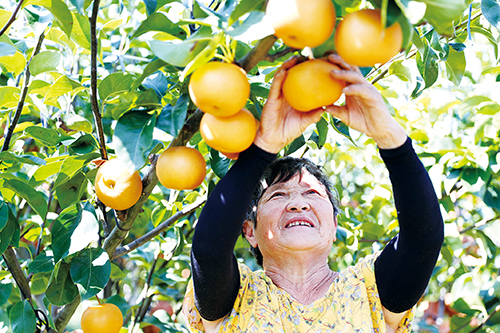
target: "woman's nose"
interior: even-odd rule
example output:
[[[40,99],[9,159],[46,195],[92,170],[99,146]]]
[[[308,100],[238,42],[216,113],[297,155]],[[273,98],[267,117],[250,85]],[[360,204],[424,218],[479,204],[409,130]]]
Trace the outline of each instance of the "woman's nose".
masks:
[[[310,210],[310,206],[309,204],[302,196],[298,195],[299,196],[291,196],[290,201],[287,205],[287,210],[292,211],[306,211]]]

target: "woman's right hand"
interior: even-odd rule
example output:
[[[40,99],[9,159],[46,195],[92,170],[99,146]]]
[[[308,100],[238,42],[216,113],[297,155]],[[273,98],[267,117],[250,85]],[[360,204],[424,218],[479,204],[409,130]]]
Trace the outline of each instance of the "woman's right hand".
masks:
[[[259,130],[254,141],[255,145],[264,150],[271,153],[277,153],[284,147],[302,134],[305,129],[310,125],[319,121],[324,110],[318,109],[307,112],[301,112],[292,108],[285,99],[282,92],[282,86],[287,74],[288,69],[296,65],[299,59],[298,57],[293,57],[284,63],[275,75],[270,90],[268,98],[262,112]]]

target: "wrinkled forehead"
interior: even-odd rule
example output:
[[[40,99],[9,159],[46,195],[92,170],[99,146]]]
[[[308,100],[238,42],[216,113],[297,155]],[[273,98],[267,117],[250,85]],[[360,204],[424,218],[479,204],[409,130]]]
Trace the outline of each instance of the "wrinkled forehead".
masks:
[[[325,186],[313,175],[308,171],[304,168],[299,172],[298,170],[289,180],[283,181],[275,182],[271,184],[267,184],[266,180],[262,180],[261,184],[263,189],[261,194],[261,198],[267,194],[277,190],[285,189],[300,188],[315,188],[322,191],[326,192]]]

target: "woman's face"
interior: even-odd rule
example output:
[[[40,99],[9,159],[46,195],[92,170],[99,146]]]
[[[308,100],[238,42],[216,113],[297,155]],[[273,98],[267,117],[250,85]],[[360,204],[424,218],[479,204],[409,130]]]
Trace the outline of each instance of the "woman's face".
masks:
[[[257,227],[251,230],[253,237],[247,237],[253,247],[258,246],[264,258],[282,253],[288,253],[292,251],[316,251],[320,254],[328,254],[335,239],[337,225],[332,204],[329,199],[326,189],[317,179],[304,169],[301,176],[296,175],[288,181],[275,184],[266,189],[258,203],[257,212]]]

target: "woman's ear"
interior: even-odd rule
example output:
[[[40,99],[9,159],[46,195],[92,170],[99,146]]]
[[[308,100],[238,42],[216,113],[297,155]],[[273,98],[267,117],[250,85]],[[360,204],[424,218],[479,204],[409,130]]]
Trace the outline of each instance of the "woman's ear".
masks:
[[[245,220],[243,224],[243,233],[245,237],[252,247],[257,247],[257,242],[255,236],[254,224],[253,222],[249,220]]]

